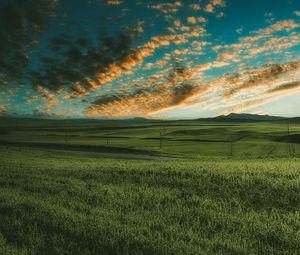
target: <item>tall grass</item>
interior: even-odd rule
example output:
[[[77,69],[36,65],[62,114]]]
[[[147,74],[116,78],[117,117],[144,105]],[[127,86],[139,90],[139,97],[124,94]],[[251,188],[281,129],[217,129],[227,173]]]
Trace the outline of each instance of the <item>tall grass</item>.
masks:
[[[163,162],[103,159],[95,157],[70,155],[66,153],[40,151],[33,149],[23,149],[13,150],[1,147],[0,176],[0,254],[205,254],[288,254],[295,255],[300,254],[300,159],[237,160],[211,159]]]

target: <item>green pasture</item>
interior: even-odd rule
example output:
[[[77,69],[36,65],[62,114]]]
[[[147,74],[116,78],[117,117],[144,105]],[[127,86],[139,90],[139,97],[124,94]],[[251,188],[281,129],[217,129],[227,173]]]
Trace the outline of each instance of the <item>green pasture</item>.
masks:
[[[140,150],[144,152],[160,154],[182,155],[187,157],[216,156],[225,157],[229,156],[246,157],[283,157],[291,155],[297,156],[300,155],[300,124],[295,123],[290,125],[288,134],[286,123],[267,122],[243,123],[225,123],[193,121],[164,122],[158,123],[137,123],[115,122],[92,123],[80,122],[71,123],[65,122],[27,122],[23,123],[20,119],[17,123],[12,122],[6,125],[0,122],[0,141],[30,143],[38,143],[64,145],[89,145],[95,147],[104,147],[108,148],[113,147],[128,149]]]
[[[277,255],[288,254],[295,255],[300,254],[300,160],[295,158],[267,159],[235,159],[209,158],[168,161],[123,160],[40,149],[0,146],[0,254],[131,254],[212,254],[241,255],[267,254]]]
[[[222,123],[214,122],[188,121],[150,123],[118,122],[105,122],[31,121],[17,120],[0,123],[0,255],[65,254],[95,255],[101,254],[149,254],[250,255],[254,254],[291,255],[300,255],[300,125],[275,122]],[[155,155],[147,160],[134,159],[133,155]],[[117,159],[121,152],[125,158]]]

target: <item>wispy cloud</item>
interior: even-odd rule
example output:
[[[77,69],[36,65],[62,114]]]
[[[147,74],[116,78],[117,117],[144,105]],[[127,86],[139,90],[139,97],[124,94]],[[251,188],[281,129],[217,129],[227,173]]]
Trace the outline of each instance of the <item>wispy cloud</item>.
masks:
[[[1,57],[0,84],[0,99],[7,95],[12,101],[4,101],[6,111],[13,108],[13,101],[22,104],[39,114],[83,114],[96,117],[116,117],[149,116],[178,109],[191,109],[195,107],[203,107],[223,111],[235,111],[263,104],[299,90],[300,65],[297,48],[300,44],[298,11],[291,12],[289,18],[279,19],[264,10],[261,16],[265,23],[244,24],[237,20],[222,29],[220,17],[224,17],[225,24],[230,24],[230,12],[226,13],[228,7],[225,0],[158,1],[96,0],[87,2],[90,13],[96,5],[100,13],[86,26],[87,15],[74,30],[73,22],[78,24],[78,15],[71,22],[72,13],[66,12],[60,0],[37,0],[22,4],[16,0],[0,2],[0,53]],[[256,27],[253,31],[248,31],[249,27]],[[21,90],[12,92],[16,87]]]
[[[292,91],[296,90],[300,88],[300,81],[293,81],[295,82],[291,82],[280,85],[278,87],[268,90],[267,93],[277,93],[281,92]]]
[[[0,104],[0,114],[6,113],[5,112],[5,105],[4,104]]]

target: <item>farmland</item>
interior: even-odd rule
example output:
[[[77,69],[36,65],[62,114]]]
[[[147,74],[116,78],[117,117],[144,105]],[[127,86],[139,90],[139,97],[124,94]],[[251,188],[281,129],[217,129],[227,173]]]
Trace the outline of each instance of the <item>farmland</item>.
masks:
[[[197,123],[193,122],[153,123],[100,123],[22,122],[1,123],[0,170],[0,254],[231,254],[300,254],[300,175],[299,142],[296,138],[300,130],[298,123],[291,124],[289,134],[285,123],[260,122],[256,123]],[[157,156],[158,160],[135,159],[132,155],[144,155]],[[117,153],[128,154],[127,158],[119,159]]]
[[[18,122],[0,122],[0,141],[3,143],[18,143],[23,146],[44,147],[75,149],[80,147],[90,151],[106,151],[154,154],[173,155],[182,156],[190,158],[196,158],[204,156],[223,157],[231,156],[242,157],[284,157],[292,155],[300,155],[300,124],[296,123],[289,124],[289,132],[288,134],[286,122],[225,122],[178,121],[170,122],[153,122],[147,123],[141,122],[76,122],[44,121],[26,121],[18,120]]]

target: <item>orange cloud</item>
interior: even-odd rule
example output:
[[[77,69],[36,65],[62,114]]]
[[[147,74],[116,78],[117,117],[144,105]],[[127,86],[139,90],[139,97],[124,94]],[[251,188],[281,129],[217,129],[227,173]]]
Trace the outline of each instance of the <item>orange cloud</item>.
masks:
[[[43,98],[47,100],[48,101],[44,104],[44,108],[45,112],[49,113],[55,106],[59,105],[60,102],[59,101],[55,96],[46,89],[40,86],[38,86],[36,87],[37,91],[41,92]]]
[[[206,89],[205,87],[193,85],[191,80],[193,77],[193,72],[181,67],[176,67],[172,73],[166,76],[158,77],[160,81],[166,81],[162,85],[158,85],[156,77],[152,77],[155,79],[149,79],[144,87],[134,92],[120,93],[109,96],[104,96],[100,98],[93,105],[87,109],[86,114],[87,116],[100,117],[121,117],[144,116],[148,116],[158,111],[164,110],[186,104],[190,98],[200,93],[203,93]]]
[[[157,10],[165,14],[175,13],[178,12],[178,8],[183,6],[182,2],[181,1],[177,1],[173,3],[163,3],[155,4],[148,6],[148,8]]]
[[[300,61],[293,61],[281,65],[277,64],[271,64],[259,69],[249,70],[245,72],[241,73],[234,73],[225,77],[225,80],[227,84],[227,88],[224,95],[228,98],[244,90],[259,87],[268,86],[272,86],[277,83],[285,79],[291,75],[297,75],[300,70]]]
[[[215,11],[215,7],[220,6],[224,6],[225,4],[226,3],[222,0],[211,0],[210,3],[209,3],[205,6],[204,10],[209,13],[213,13]]]
[[[207,4],[205,8],[204,9],[205,11],[209,13],[213,13],[214,12],[214,8],[213,4]]]
[[[284,84],[283,84],[273,89],[268,90],[267,93],[277,93],[287,91],[296,90],[300,88],[300,81],[293,81],[295,82],[291,82]]]
[[[215,6],[220,6],[225,5],[225,4],[224,0],[211,0],[211,3]]]
[[[206,23],[207,21],[207,19],[203,17],[199,17],[197,18],[198,22],[202,23]]]
[[[192,24],[196,24],[197,23],[197,19],[195,17],[191,16],[192,17],[188,17],[187,20],[188,22]]]
[[[109,5],[119,5],[123,4],[123,1],[117,0],[106,0],[106,3]]]
[[[270,35],[276,32],[284,31],[288,32],[294,29],[299,27],[299,23],[298,25],[294,20],[290,19],[291,20],[287,20],[279,21],[267,28],[259,30],[259,33],[265,35]]]
[[[300,43],[300,36],[292,31],[292,30],[298,26],[293,21],[285,20],[276,23],[265,28],[253,32],[254,36],[241,37],[238,43],[227,45],[217,45],[212,47],[213,51],[218,51],[222,48],[223,52],[219,53],[219,58],[230,59],[235,62],[240,62],[238,61],[254,58],[259,56],[273,53],[280,53],[282,50],[294,47]],[[284,36],[271,36],[276,31],[281,31],[285,30],[290,33]],[[232,53],[231,57],[228,53]]]
[[[201,8],[199,4],[190,4],[190,8],[196,11],[202,10],[201,9]]]
[[[6,108],[4,104],[0,104],[0,113],[4,113],[5,112],[5,108]]]
[[[173,88],[169,83],[165,86],[158,88],[153,91],[149,92],[145,91],[141,91],[134,96],[122,97],[116,99],[108,103],[97,105],[91,107],[86,111],[86,115],[90,117],[121,117],[144,116],[148,116],[158,111],[163,110],[169,109],[173,107],[177,107],[184,104],[188,99],[204,90],[204,87],[194,87],[190,85],[184,84],[180,86]]]

